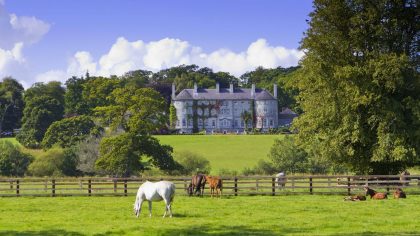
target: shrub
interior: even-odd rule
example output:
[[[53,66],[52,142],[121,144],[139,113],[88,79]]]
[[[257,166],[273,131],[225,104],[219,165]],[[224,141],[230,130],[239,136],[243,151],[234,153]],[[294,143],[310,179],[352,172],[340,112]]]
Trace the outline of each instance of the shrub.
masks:
[[[75,155],[75,151],[71,149],[52,148],[37,158],[29,167],[29,173],[34,176],[63,176],[67,175],[72,176],[79,174],[76,169],[77,160],[77,156]]]
[[[294,173],[304,173],[307,171],[308,161],[308,155],[306,151],[295,144],[292,136],[286,136],[283,140],[277,139],[271,148],[269,153],[269,157],[275,168],[279,171],[284,171]]]
[[[174,154],[174,159],[182,166],[182,170],[178,171],[183,175],[187,175],[199,173],[207,174],[210,173],[210,163],[207,159],[200,155],[189,151],[183,151]]]
[[[97,136],[90,136],[85,140],[78,143],[75,147],[76,151],[76,155],[78,159],[77,167],[77,170],[87,175],[104,174],[104,172],[99,170],[95,167],[95,163],[99,157],[99,147],[100,145],[101,137]]]
[[[33,158],[31,155],[21,152],[20,148],[14,145],[8,141],[2,141],[0,144],[0,175],[7,176],[23,176],[27,170],[27,169]]]

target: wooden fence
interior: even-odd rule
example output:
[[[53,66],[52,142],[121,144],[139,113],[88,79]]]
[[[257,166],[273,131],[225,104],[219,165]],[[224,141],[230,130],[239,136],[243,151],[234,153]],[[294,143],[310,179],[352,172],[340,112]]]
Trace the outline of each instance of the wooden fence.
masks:
[[[278,186],[275,177],[271,176],[250,176],[222,177],[223,181],[223,195],[277,195],[300,194],[324,194],[347,195],[363,193],[363,186],[368,185],[376,190],[390,193],[397,187],[403,188],[408,194],[420,194],[420,175],[412,175],[402,179],[397,175],[353,176],[342,176],[287,176],[284,187]],[[152,181],[166,180],[174,182],[176,186],[178,195],[186,195],[186,189],[190,181],[191,177],[167,177],[155,178],[152,177],[148,178],[0,178],[0,197],[23,196],[98,196],[106,195],[109,196],[130,196],[135,195],[141,183],[147,180]],[[206,189],[205,194],[209,194],[209,190]]]

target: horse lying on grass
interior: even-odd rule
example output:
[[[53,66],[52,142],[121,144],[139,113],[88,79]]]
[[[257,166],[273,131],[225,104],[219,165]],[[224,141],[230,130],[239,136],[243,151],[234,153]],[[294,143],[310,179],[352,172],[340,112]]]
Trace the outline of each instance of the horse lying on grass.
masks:
[[[366,186],[364,188],[366,193],[366,197],[368,194],[371,198],[372,199],[379,199],[377,200],[387,199],[387,193],[381,193],[377,192],[374,190]]]
[[[204,176],[206,177],[206,181],[209,183],[210,193],[212,198],[214,195],[219,196],[221,196],[222,192],[222,187],[223,185],[222,180],[220,177],[214,176]]]
[[[348,196],[343,199],[346,201],[365,201],[366,199],[366,197],[361,195],[356,195],[352,196]]]
[[[401,188],[397,188],[393,194],[394,199],[405,198],[406,198],[406,194],[405,193]]]
[[[149,209],[149,217],[153,216],[152,215],[152,201],[159,201],[163,200],[165,203],[165,212],[163,216],[165,218],[168,211],[171,218],[172,216],[171,203],[173,200],[175,193],[175,186],[172,182],[166,181],[160,181],[155,183],[147,181],[141,185],[138,190],[135,203],[134,204],[134,212],[137,217],[139,217],[143,201],[148,201]]]

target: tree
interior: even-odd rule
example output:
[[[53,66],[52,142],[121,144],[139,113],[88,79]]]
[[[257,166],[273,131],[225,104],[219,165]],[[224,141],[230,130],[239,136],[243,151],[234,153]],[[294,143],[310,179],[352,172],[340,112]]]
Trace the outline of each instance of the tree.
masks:
[[[401,1],[381,0],[373,2],[366,0],[333,1],[315,0],[309,28],[301,44],[301,49],[306,52],[296,86],[299,90],[299,100],[304,113],[295,122],[300,144],[307,146],[314,142],[320,142],[317,152],[334,162],[349,165],[355,173],[395,174],[404,169],[419,163],[420,143],[420,85],[418,55],[419,24],[418,1]]]
[[[103,122],[109,122],[110,126],[113,130],[120,128],[127,132],[130,132],[134,134],[148,134],[162,127],[166,124],[166,116],[164,112],[165,106],[165,102],[159,93],[149,88],[124,87],[115,89],[108,97],[109,103],[113,105],[98,107],[95,109],[97,117],[100,117]]]
[[[123,177],[127,177],[138,172],[143,170],[151,164],[163,170],[173,170],[179,168],[178,164],[173,159],[171,155],[172,151],[172,147],[165,145],[160,145],[157,139],[147,135],[134,135],[128,132],[119,135],[103,138],[100,145],[100,157],[96,162],[96,166],[113,176]],[[142,162],[142,160],[143,155],[148,157],[150,159]]]
[[[59,103],[56,99],[50,97],[44,96],[40,96],[42,97],[37,97],[32,100],[26,102],[26,105],[24,110],[23,125],[21,130],[17,136],[17,140],[26,147],[33,148],[39,148],[42,140],[49,126],[55,121],[60,120],[63,116],[64,109],[63,105]]]
[[[150,134],[166,124],[166,116],[164,112],[165,102],[158,92],[149,88],[124,87],[115,89],[108,98],[111,105],[95,108],[96,114],[103,121],[108,123],[113,130],[121,129],[125,132],[119,135],[105,138],[101,141],[100,148],[100,157],[96,162],[96,166],[110,174],[116,176],[129,176],[132,174],[144,170],[149,163],[162,170],[172,170],[180,167],[173,159],[171,155],[172,151],[172,147],[165,145],[161,145],[157,139],[153,138]],[[142,156],[147,156],[149,159],[147,163],[141,162]]]
[[[5,77],[0,84],[0,134],[4,130],[12,130],[20,127],[21,122],[24,103],[23,102],[23,93],[24,89],[23,86],[14,79],[10,77]]]
[[[305,173],[307,170],[308,159],[308,155],[306,151],[299,147],[294,143],[294,139],[290,136],[285,136],[284,140],[276,139],[275,142],[271,148],[269,153],[269,157],[274,168],[280,171],[284,171],[294,173]]]
[[[29,165],[33,161],[33,157],[28,154],[22,152],[18,147],[7,141],[2,141],[0,144],[0,175],[5,176],[23,176],[25,173]]]
[[[174,159],[183,167],[179,174],[186,175],[191,175],[199,173],[208,174],[209,174],[211,169],[210,164],[210,163],[207,159],[200,155],[199,154],[188,151],[184,151],[176,153],[175,152]]]
[[[86,78],[80,77],[82,78],[79,78],[74,76],[68,79],[65,83],[66,87],[65,96],[65,113],[67,116],[74,115],[83,115],[90,114],[91,112],[91,108],[89,108],[89,106],[87,102],[83,97],[83,91],[85,82],[89,79],[88,75],[88,73]]]
[[[47,149],[52,147],[54,145],[58,145],[63,148],[72,146],[85,139],[85,138],[93,132],[98,135],[101,129],[97,127],[91,118],[87,116],[77,116],[63,119],[52,123],[47,130],[41,144],[43,148]]]
[[[21,130],[17,136],[17,140],[26,147],[35,148],[39,148],[45,133],[50,125],[54,122],[63,118],[64,110],[64,89],[59,82],[52,81],[46,84],[40,83],[35,83],[32,87],[25,91],[24,100],[25,103],[24,114],[22,121],[23,124]]]
[[[90,77],[82,84],[83,90],[82,95],[82,99],[85,104],[85,110],[88,115],[92,115],[94,112],[94,108],[102,106],[108,106],[112,100],[107,98],[117,88],[121,87],[121,82],[118,78],[114,77],[109,78],[103,77]]]
[[[252,114],[250,112],[246,111],[245,111],[241,113],[241,118],[244,122],[245,127],[245,131],[247,128],[248,122],[252,121]]]
[[[96,161],[99,157],[99,149],[101,138],[101,137],[93,135],[91,135],[84,140],[77,144],[76,148],[76,156],[78,157],[77,170],[81,172],[86,175],[104,174],[104,173],[98,170],[95,166]]]

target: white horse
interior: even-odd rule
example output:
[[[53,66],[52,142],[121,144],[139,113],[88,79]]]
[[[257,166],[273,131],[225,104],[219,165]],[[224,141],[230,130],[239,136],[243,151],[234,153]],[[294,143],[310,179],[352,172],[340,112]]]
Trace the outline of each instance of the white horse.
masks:
[[[284,188],[287,181],[286,176],[284,172],[281,172],[277,174],[275,180],[275,181],[278,185],[279,188]]]
[[[165,211],[163,216],[164,218],[169,210],[170,217],[172,217],[171,204],[173,200],[175,193],[175,186],[172,182],[166,181],[160,181],[155,183],[147,181],[141,185],[138,190],[135,203],[134,204],[134,212],[137,217],[139,217],[143,201],[148,201],[149,207],[149,216],[152,217],[152,201],[159,201],[163,200],[166,206]]]

